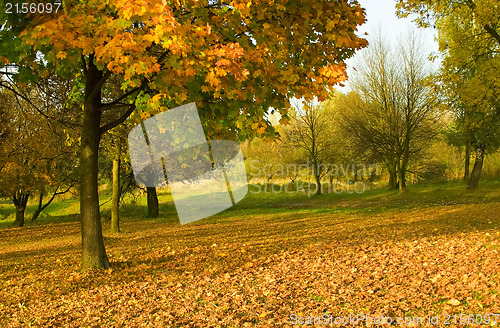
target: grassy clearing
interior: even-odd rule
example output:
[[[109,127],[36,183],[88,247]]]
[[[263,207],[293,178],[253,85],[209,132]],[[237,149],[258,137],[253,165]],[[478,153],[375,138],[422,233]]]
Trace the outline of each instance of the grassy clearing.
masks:
[[[440,327],[446,315],[499,313],[500,221],[500,181],[489,181],[476,191],[466,191],[461,183],[414,187],[404,195],[382,190],[371,190],[362,195],[325,195],[308,198],[299,194],[250,194],[238,205],[213,217],[181,227],[175,217],[175,209],[168,194],[160,196],[162,219],[144,219],[145,205],[143,198],[135,205],[129,204],[123,209],[122,234],[109,235],[109,222],[104,219],[105,242],[113,270],[81,273],[79,269],[80,231],[72,213],[57,215],[71,209],[72,199],[60,203],[36,224],[21,228],[0,229],[0,327],[38,326],[99,327],[142,326],[201,327],[290,326],[290,314],[300,317],[329,315],[340,316],[360,313],[375,316],[441,316]]]

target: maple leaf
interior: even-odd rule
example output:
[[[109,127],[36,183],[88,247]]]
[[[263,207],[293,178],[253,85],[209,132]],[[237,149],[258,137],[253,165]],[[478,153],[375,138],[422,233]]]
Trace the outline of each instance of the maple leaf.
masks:
[[[65,51],[61,51],[57,53],[56,58],[61,59],[62,59],[66,58],[67,54]]]

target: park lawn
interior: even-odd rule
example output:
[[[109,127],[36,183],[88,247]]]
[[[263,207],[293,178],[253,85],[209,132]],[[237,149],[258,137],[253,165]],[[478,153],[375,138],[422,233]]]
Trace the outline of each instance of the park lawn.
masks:
[[[458,183],[412,187],[410,192],[403,195],[383,190],[371,190],[361,195],[335,194],[308,197],[302,194],[250,194],[236,206],[211,218],[181,226],[175,218],[175,211],[169,195],[160,195],[162,218],[150,219],[141,217],[145,212],[143,200],[124,207],[120,234],[110,235],[106,209],[103,216],[105,242],[112,269],[80,273],[80,230],[74,213],[66,213],[67,221],[50,212],[37,223],[21,228],[0,228],[0,327],[138,327],[202,327],[291,326],[291,318],[321,317],[325,320],[357,314],[397,317],[426,317],[439,315],[439,327],[450,314],[447,326],[465,326],[454,323],[453,314],[482,315],[500,312],[500,181],[488,181],[475,191],[467,191]],[[64,202],[71,203],[75,200],[65,200],[53,207],[63,213]]]

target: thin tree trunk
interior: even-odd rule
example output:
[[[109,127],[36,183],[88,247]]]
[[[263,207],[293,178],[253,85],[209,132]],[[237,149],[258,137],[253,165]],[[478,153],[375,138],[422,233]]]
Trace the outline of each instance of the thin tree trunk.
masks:
[[[408,157],[406,154],[402,157],[400,166],[398,171],[399,189],[400,192],[406,192],[407,190],[406,178],[406,174],[408,163]]]
[[[148,213],[148,217],[155,217],[153,218],[159,217],[159,205],[157,196],[156,189],[155,187],[147,187],[147,201]]]
[[[407,192],[407,176],[406,176],[408,165],[409,160],[410,144],[410,140],[412,133],[410,126],[409,118],[407,118],[406,127],[406,135],[403,141],[403,147],[398,169],[399,191],[401,193]]]
[[[37,221],[36,220],[41,212],[50,205],[57,195],[65,194],[66,193],[72,188],[74,184],[71,184],[65,191],[59,192],[58,193],[59,186],[57,187],[49,200],[46,204],[42,205],[43,195],[43,193],[40,193],[38,208],[37,209],[33,215],[31,219],[31,222]]]
[[[470,174],[470,157],[471,155],[470,144],[468,141],[465,146],[465,156],[464,171],[464,175],[463,179],[464,181],[468,181]]]
[[[265,192],[270,192],[270,182],[272,178],[272,175],[265,177],[267,178],[267,182],[265,188]]]
[[[102,72],[97,69],[93,62],[93,58],[90,56],[86,76],[86,97],[84,106],[80,154],[80,201],[81,223],[82,247],[82,269],[94,268],[109,268],[110,265],[105,251],[102,233],[101,217],[99,209],[98,188],[98,153],[100,138],[100,123],[101,113],[100,109],[101,99],[101,95],[98,91],[93,98],[89,98],[102,76]]]
[[[315,195],[320,195],[322,194],[321,185],[321,174],[319,164],[313,164],[315,181],[316,181],[316,185],[317,189],[316,190]]]
[[[35,222],[43,209],[43,194],[41,191],[39,195],[39,200],[37,209],[35,211],[31,219],[31,222]]]
[[[402,164],[400,164],[398,170],[398,180],[399,192],[405,192],[407,191],[406,182],[406,174]]]
[[[470,177],[468,181],[467,189],[475,189],[478,187],[481,174],[484,160],[484,150],[485,152],[484,146],[479,146],[476,150],[476,156],[472,172],[471,171]]]
[[[120,232],[119,225],[119,204],[121,191],[120,190],[120,142],[118,136],[115,141],[113,158],[112,171],[112,187],[113,189],[112,194],[111,217],[111,233],[116,233]]]

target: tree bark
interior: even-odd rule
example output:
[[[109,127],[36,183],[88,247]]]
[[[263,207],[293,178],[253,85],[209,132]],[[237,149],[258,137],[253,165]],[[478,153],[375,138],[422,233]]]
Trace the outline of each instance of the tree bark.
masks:
[[[484,156],[485,148],[484,146],[479,146],[476,150],[476,156],[472,172],[471,171],[470,177],[468,181],[467,189],[472,190],[470,189],[475,189],[478,187],[481,174],[484,160]]]
[[[397,170],[395,162],[389,162],[387,166],[389,174],[389,189],[392,190],[398,189],[398,185]]]
[[[156,189],[155,187],[147,187],[147,201],[148,213],[148,217],[155,217],[153,218],[159,217],[159,205],[157,196]]]
[[[20,227],[24,227],[25,215],[25,211],[29,197],[29,194],[26,194],[21,191],[19,191],[13,196],[12,200],[16,208],[16,218],[14,224],[15,225]]]
[[[322,193],[321,188],[322,190],[321,179],[319,175],[315,175],[315,177],[317,188],[315,194],[316,195],[321,195]]]
[[[407,191],[406,182],[406,178],[405,169],[404,169],[402,164],[400,164],[398,168],[398,180],[399,192],[405,192]]]
[[[321,175],[320,168],[318,164],[314,164],[314,173],[316,184],[316,190],[315,195],[320,195],[322,194],[321,181]]]
[[[105,251],[102,233],[101,217],[99,209],[98,188],[98,154],[99,144],[101,136],[100,131],[100,125],[101,113],[100,109],[101,101],[101,93],[94,90],[102,77],[102,72],[94,65],[92,56],[90,56],[86,75],[86,94],[84,106],[80,154],[80,181],[81,185],[80,196],[81,225],[82,245],[82,269],[95,268],[109,268],[110,265]]]
[[[39,200],[38,207],[34,213],[31,219],[31,222],[35,222],[43,209],[43,195],[42,191],[39,195]]]
[[[404,154],[402,157],[399,167],[398,173],[399,187],[399,192],[406,192],[407,190],[406,177],[406,173],[408,165],[408,154]]]
[[[14,225],[21,227],[25,226],[24,225],[25,213],[25,208],[17,208],[16,206],[16,217]]]
[[[470,174],[470,157],[471,155],[470,144],[468,141],[465,146],[465,156],[464,171],[464,175],[463,179],[464,181],[468,181]]]
[[[112,169],[112,194],[111,217],[111,233],[116,233],[120,232],[119,225],[119,211],[120,193],[121,195],[120,186],[120,142],[118,136],[115,141],[113,158]]]

